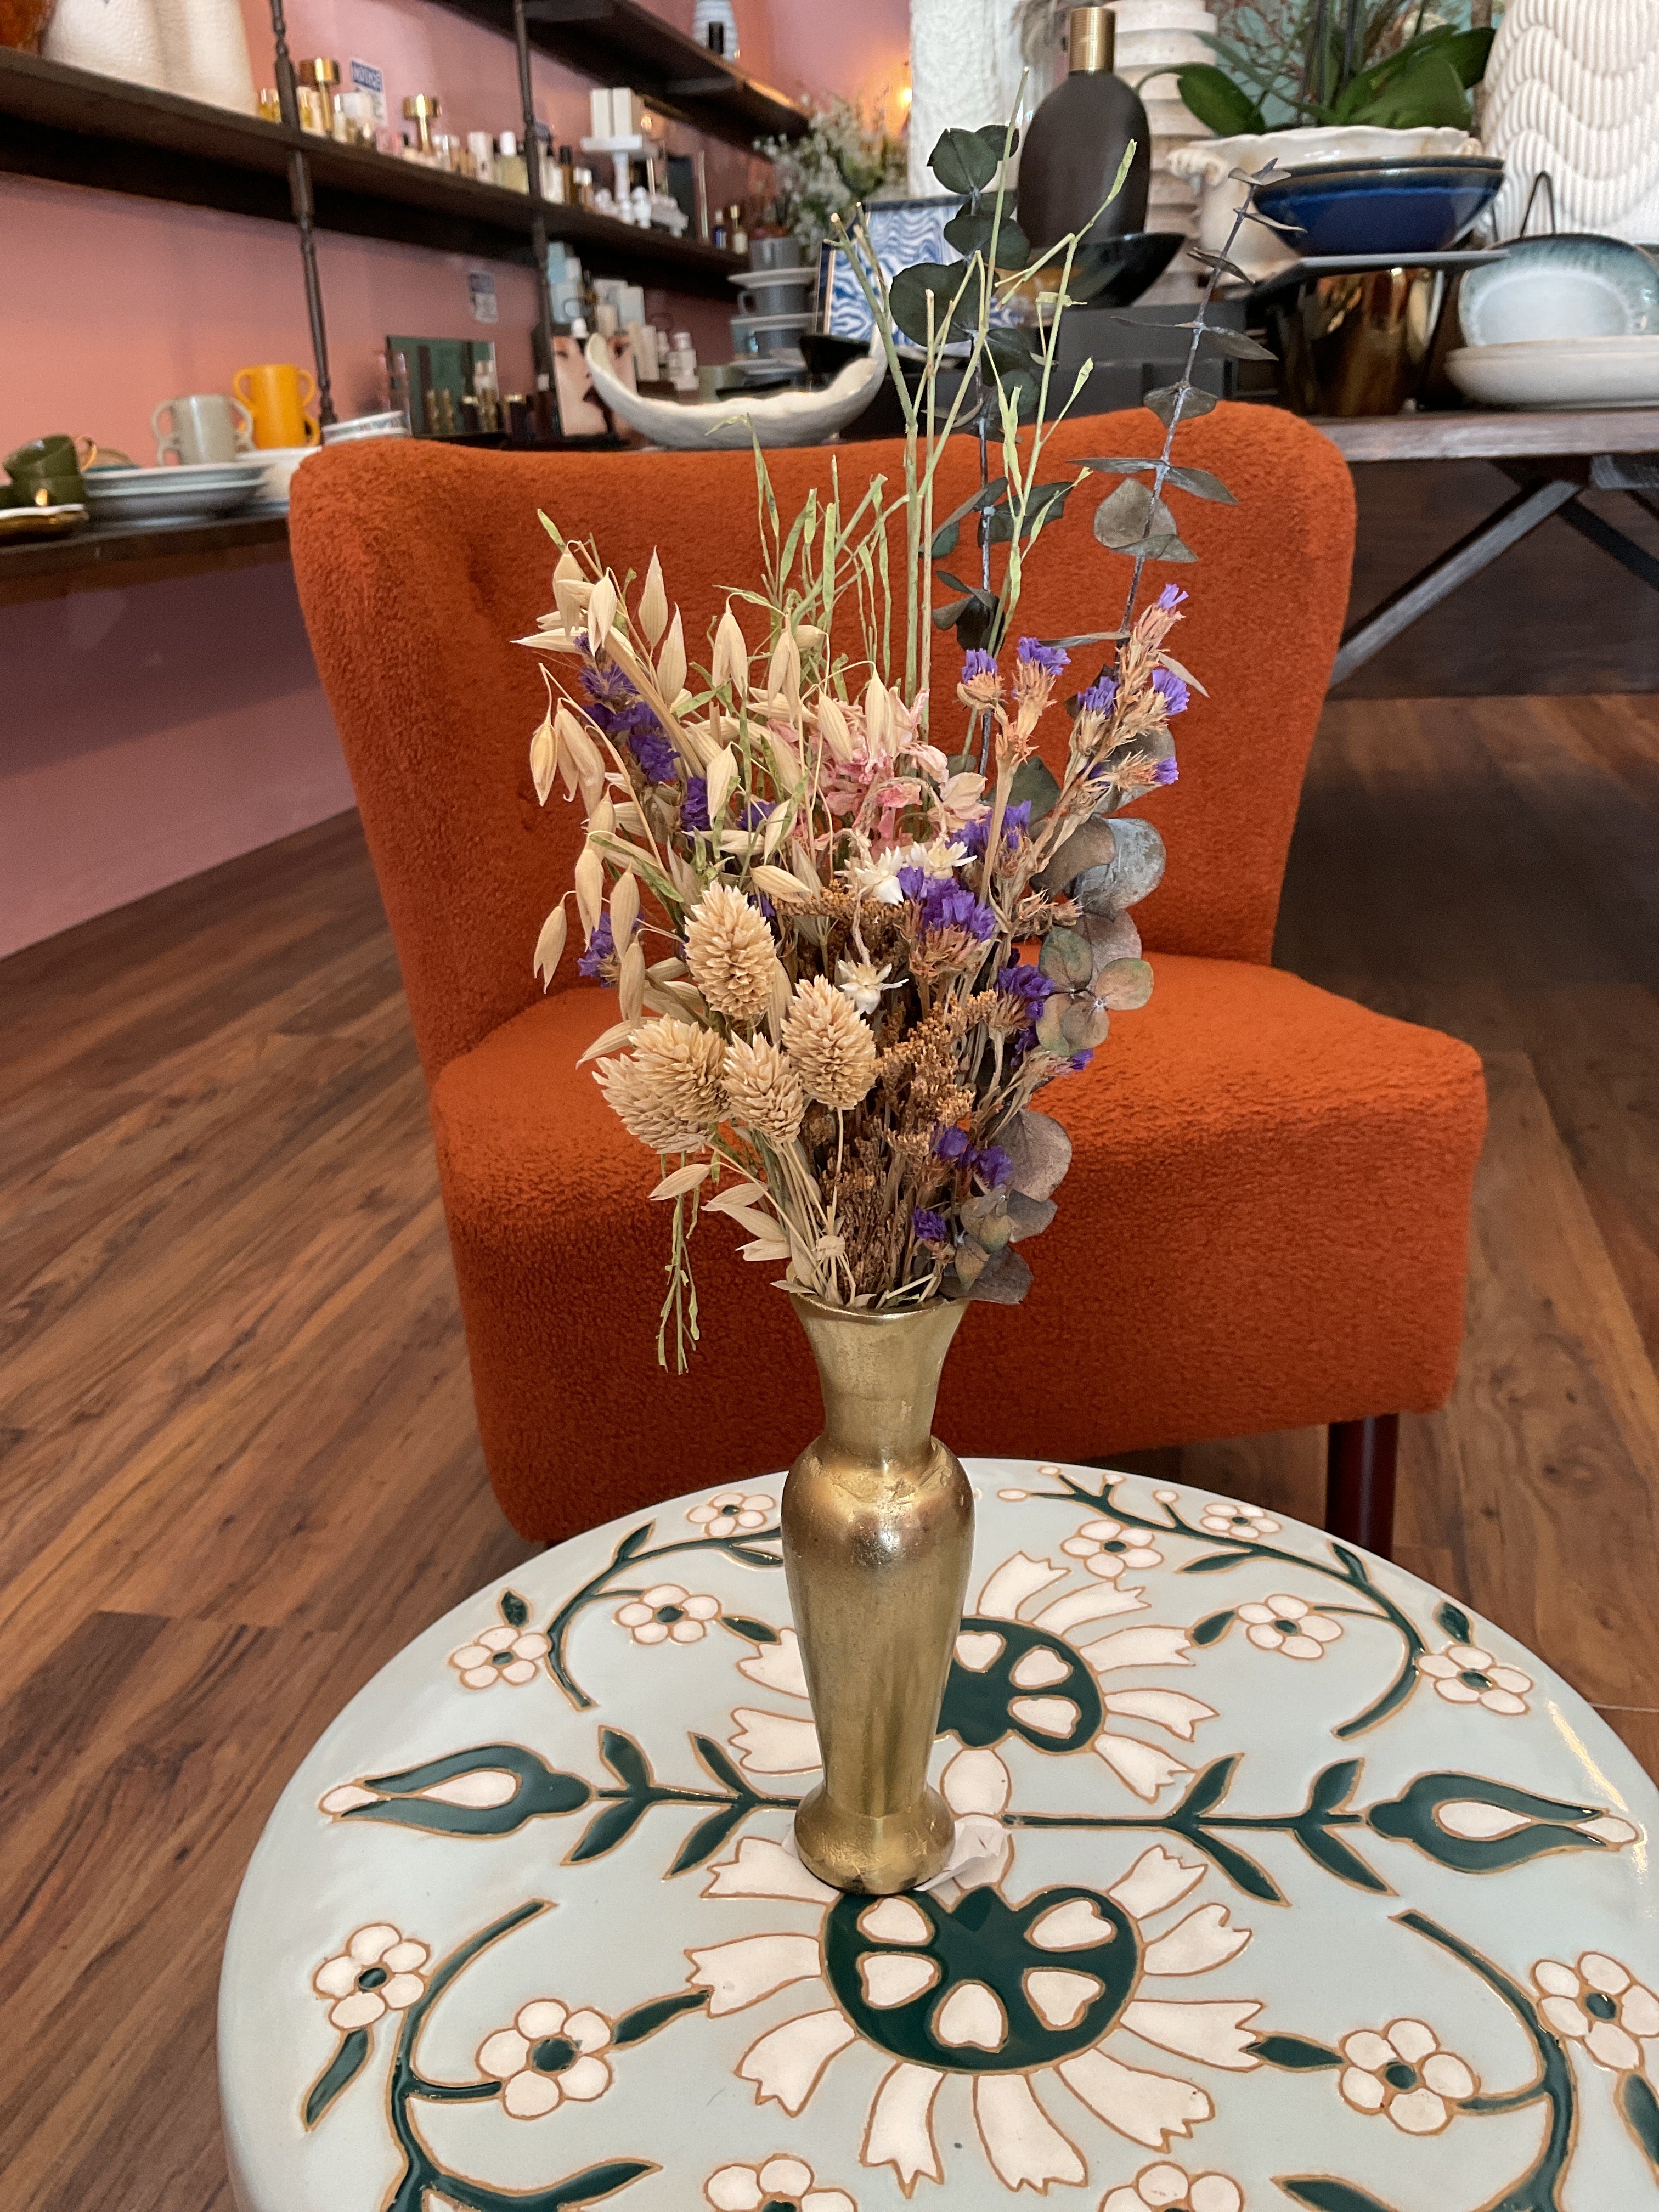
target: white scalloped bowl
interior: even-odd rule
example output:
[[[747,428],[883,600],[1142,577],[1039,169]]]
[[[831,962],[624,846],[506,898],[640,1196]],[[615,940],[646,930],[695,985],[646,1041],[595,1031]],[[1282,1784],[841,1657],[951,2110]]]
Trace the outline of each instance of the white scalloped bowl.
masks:
[[[1520,342],[1462,349],[1449,354],[1445,366],[1453,382],[1468,398],[1483,405],[1516,408],[1623,407],[1659,406],[1659,335]]]

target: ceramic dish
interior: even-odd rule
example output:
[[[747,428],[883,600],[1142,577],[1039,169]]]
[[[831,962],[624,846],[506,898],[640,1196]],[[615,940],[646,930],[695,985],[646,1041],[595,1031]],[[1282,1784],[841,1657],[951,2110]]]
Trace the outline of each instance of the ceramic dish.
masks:
[[[82,504],[66,502],[46,507],[27,506],[0,507],[0,542],[36,538],[65,535],[83,526],[89,520],[88,509]]]
[[[1188,239],[1182,232],[1139,232],[1088,241],[1079,248],[1073,267],[1073,293],[1083,303],[1093,307],[1122,307],[1134,303],[1162,274]]]
[[[866,410],[886,374],[885,361],[877,349],[847,365],[823,392],[787,392],[770,397],[743,395],[691,404],[651,397],[631,389],[616,375],[601,337],[590,338],[585,356],[598,397],[605,408],[654,443],[672,448],[748,450],[754,442],[769,448],[817,445]]]
[[[1659,334],[1506,343],[1461,349],[1449,356],[1446,370],[1460,391],[1480,404],[1492,406],[1538,408],[1659,406]]]
[[[319,449],[311,445],[295,447],[264,449],[257,455],[261,471],[257,497],[260,506],[281,505],[285,510],[289,495],[293,475],[301,463]]]
[[[1643,249],[1619,240],[1591,234],[1563,234],[1516,241],[1505,254],[1502,264],[1467,277],[1459,301],[1459,320],[1467,344],[1480,347],[1534,341],[1649,335],[1659,332],[1659,266]]]
[[[799,265],[788,268],[772,270],[748,270],[731,274],[726,281],[733,287],[744,289],[757,289],[775,288],[808,288],[816,282],[816,270]]]
[[[250,501],[262,488],[262,465],[258,459],[240,463],[149,468],[123,468],[94,471],[84,479],[87,503],[95,519],[106,520],[169,520],[210,516],[229,512]]]
[[[1396,161],[1358,161],[1295,169],[1259,187],[1255,200],[1261,212],[1275,222],[1297,226],[1287,242],[1310,255],[1377,254],[1401,256],[1444,250],[1467,232],[1494,198],[1503,181],[1503,163],[1481,157],[1427,156]]]

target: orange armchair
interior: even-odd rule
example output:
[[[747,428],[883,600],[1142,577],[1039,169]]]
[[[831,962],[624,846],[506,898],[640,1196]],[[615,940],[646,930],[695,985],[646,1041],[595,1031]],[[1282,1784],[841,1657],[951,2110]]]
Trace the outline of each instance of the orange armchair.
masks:
[[[1183,458],[1220,474],[1239,504],[1182,507],[1199,562],[1179,653],[1209,688],[1177,725],[1182,779],[1146,805],[1169,846],[1165,881],[1136,912],[1157,975],[1151,1006],[1119,1021],[1093,1069],[1044,1093],[1076,1147],[1056,1222],[1031,1252],[1036,1282],[1022,1307],[975,1306],[946,1370],[939,1425],[960,1452],[1065,1458],[1293,1426],[1332,1423],[1332,1526],[1387,1548],[1395,1416],[1443,1401],[1460,1346],[1469,1193],[1486,1113],[1479,1060],[1466,1046],[1336,998],[1267,965],[1297,799],[1346,605],[1352,534],[1351,483],[1330,443],[1287,414],[1226,405],[1182,432]],[[522,1534],[551,1540],[684,1489],[782,1466],[817,1425],[817,1378],[791,1311],[714,1221],[695,1240],[702,1343],[683,1378],[656,1365],[666,1219],[645,1200],[654,1166],[611,1114],[578,1054],[614,1017],[614,1002],[565,966],[544,998],[530,964],[540,922],[568,883],[582,832],[580,808],[535,800],[526,750],[544,699],[535,655],[511,644],[551,601],[544,508],[568,536],[595,536],[619,574],[659,550],[692,649],[758,562],[752,463],[747,454],[489,454],[373,442],[325,451],[295,477],[290,530],[301,599],[393,930],[425,1073],[485,1455],[502,1510]],[[1093,542],[1086,493],[1036,548],[1019,615],[1020,631],[1050,635],[1109,627],[1121,605],[1127,564]],[[769,457],[786,514],[838,465],[843,494],[902,468],[896,447],[877,444]],[[1050,450],[1061,456],[1152,452],[1157,426],[1139,413],[1069,424]],[[959,438],[944,461],[940,512],[971,489],[975,451]],[[958,656],[948,636],[934,647],[936,686],[945,701]]]

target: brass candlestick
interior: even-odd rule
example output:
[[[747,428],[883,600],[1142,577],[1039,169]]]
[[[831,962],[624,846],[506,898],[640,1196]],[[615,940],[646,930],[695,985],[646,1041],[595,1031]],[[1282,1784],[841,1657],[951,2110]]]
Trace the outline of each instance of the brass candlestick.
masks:
[[[791,1293],[820,1370],[825,1430],[796,1460],[786,1481],[781,1516],[784,1559],[825,1776],[799,1808],[794,1830],[802,1860],[823,1880],[842,1889],[884,1895],[928,1881],[945,1863],[953,1835],[952,1815],[926,1776],[970,1569],[973,1495],[958,1460],[930,1433],[940,1371],[964,1308],[949,1301],[891,1314],[843,1310]]]

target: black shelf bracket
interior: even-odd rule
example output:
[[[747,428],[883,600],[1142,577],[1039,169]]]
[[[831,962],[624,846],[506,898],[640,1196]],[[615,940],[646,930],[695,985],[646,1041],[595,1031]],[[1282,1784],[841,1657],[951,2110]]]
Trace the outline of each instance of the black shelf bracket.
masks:
[[[289,157],[288,175],[291,207],[299,240],[312,340],[319,425],[331,425],[337,418],[332,396],[325,322],[315,241],[315,210],[309,161],[304,151],[296,146]],[[280,111],[283,123],[296,131],[301,129],[296,83],[288,42],[283,0],[270,0]]]

